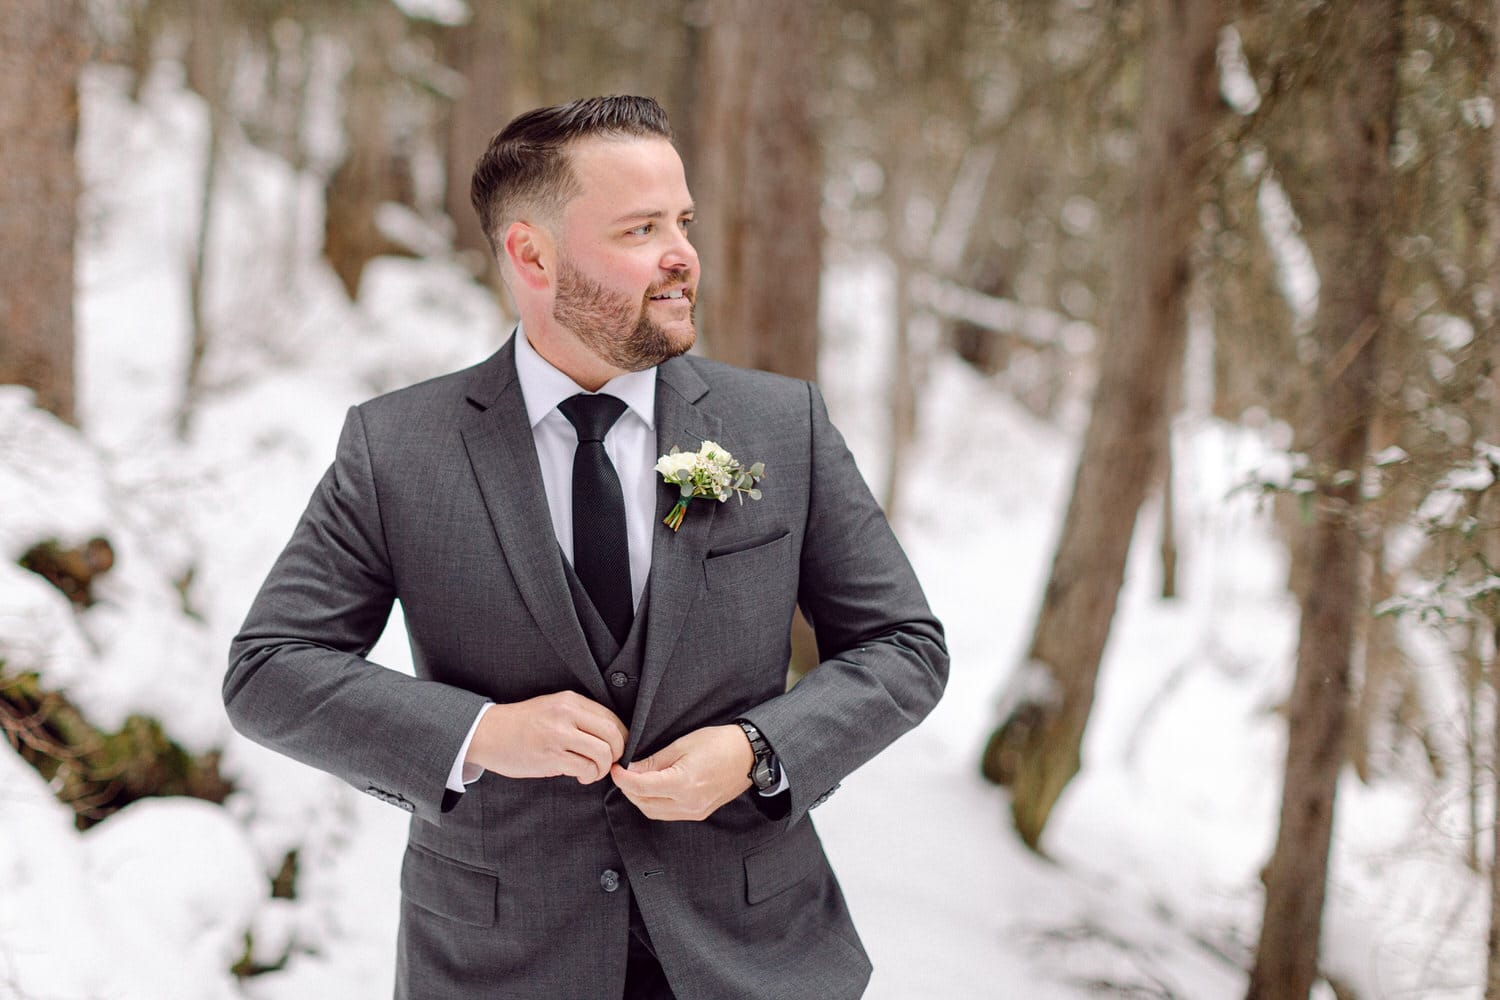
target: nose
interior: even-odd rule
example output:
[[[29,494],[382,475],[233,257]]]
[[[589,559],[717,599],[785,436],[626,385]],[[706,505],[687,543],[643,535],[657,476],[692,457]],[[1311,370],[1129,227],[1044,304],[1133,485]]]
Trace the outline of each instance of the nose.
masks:
[[[697,253],[684,230],[677,229],[669,246],[665,249],[660,264],[662,269],[671,272],[685,271],[691,273],[697,273],[699,263]]]

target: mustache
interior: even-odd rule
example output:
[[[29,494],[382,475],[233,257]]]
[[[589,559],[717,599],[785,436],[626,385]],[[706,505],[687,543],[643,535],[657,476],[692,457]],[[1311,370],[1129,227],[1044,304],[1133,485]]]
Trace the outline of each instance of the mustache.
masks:
[[[648,288],[645,294],[647,299],[681,288],[686,298],[690,301],[694,301],[696,296],[696,290],[688,284],[688,273],[684,271],[675,273],[662,281]]]

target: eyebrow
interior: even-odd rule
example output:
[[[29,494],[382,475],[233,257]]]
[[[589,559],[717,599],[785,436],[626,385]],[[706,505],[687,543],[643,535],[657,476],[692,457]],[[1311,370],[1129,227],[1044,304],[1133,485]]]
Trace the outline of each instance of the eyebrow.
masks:
[[[666,217],[667,213],[659,210],[642,210],[626,213],[616,218],[612,224],[618,225],[628,221],[641,220],[658,220]],[[690,204],[678,213],[680,215],[695,214],[695,205]]]

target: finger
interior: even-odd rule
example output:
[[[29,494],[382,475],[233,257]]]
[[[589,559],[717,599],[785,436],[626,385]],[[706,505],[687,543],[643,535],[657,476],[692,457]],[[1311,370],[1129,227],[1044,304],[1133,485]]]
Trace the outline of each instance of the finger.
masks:
[[[613,751],[608,743],[596,736],[583,730],[575,729],[567,737],[561,749],[586,758],[592,762],[596,770],[593,780],[597,780],[609,772],[614,760]]]
[[[628,770],[616,762],[610,769],[610,774],[616,785],[629,797],[633,800],[638,795],[646,795],[646,790],[641,781],[641,775]]]
[[[668,795],[681,780],[681,770],[673,767],[656,767],[649,760],[643,761],[635,761],[626,766],[615,765],[623,772],[626,781],[633,783],[633,787],[637,787],[651,794]]]
[[[622,793],[648,818],[655,820],[675,820],[688,818],[681,804],[670,798],[635,793],[622,787]]]
[[[607,766],[602,766],[591,757],[568,750],[563,750],[560,759],[561,774],[575,778],[581,784],[585,785],[595,783],[608,773]]]
[[[606,744],[610,753],[607,763],[618,760],[623,754],[628,734],[628,730],[615,714],[603,706],[593,703],[587,703],[590,707],[581,712],[576,721],[579,728]]]
[[[556,695],[566,707],[570,720],[579,728],[591,733],[609,744],[614,752],[613,760],[622,755],[628,733],[628,729],[615,713],[605,706],[575,692],[569,691]]]
[[[663,780],[664,772],[650,772],[627,769],[616,763],[610,769],[610,773],[616,784],[633,801],[648,799],[668,799],[671,795],[671,782]]]
[[[627,770],[634,774],[654,773],[663,770],[667,765],[661,754],[654,754],[628,763]]]
[[[633,773],[660,773],[673,768],[681,762],[686,755],[682,738],[644,758],[640,758],[628,764],[628,769]]]

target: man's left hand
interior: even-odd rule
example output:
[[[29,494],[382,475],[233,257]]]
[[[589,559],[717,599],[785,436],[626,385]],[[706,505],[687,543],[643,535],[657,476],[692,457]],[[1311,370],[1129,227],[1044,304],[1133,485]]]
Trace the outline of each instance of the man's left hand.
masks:
[[[649,757],[632,762],[627,769],[615,763],[610,772],[615,784],[649,819],[670,821],[701,821],[750,787],[749,773],[754,763],[754,755],[744,731],[736,724],[698,729],[685,735]]]

